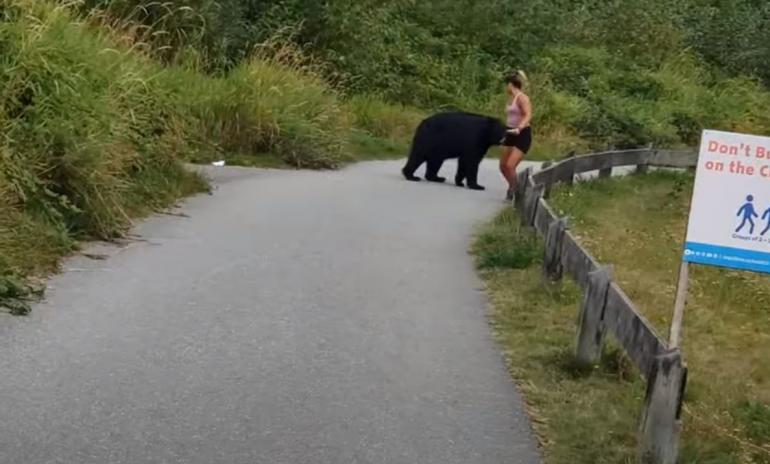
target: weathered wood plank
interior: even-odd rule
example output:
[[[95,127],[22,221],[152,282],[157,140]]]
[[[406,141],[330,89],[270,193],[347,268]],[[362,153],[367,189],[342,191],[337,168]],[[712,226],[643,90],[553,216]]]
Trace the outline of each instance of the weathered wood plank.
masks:
[[[561,182],[566,183],[570,183],[574,180],[576,158],[570,158],[559,163],[555,170],[554,179],[555,183]]]
[[[608,330],[621,344],[630,358],[644,376],[648,377],[657,356],[665,352],[666,346],[649,323],[638,311],[628,297],[616,283],[612,283],[608,291],[607,300],[604,316],[604,322]]]
[[[533,178],[536,183],[550,185],[561,182],[565,183],[571,180],[574,176],[574,165],[576,158],[569,158],[540,171],[533,175]]]
[[[530,227],[534,225],[534,224],[539,202],[543,196],[545,188],[544,184],[535,184],[533,179],[530,177],[527,182],[524,196],[522,217],[523,225]]]
[[[542,237],[546,235],[550,225],[558,219],[558,218],[550,206],[543,197],[539,198],[534,220],[534,226],[538,234]]]
[[[540,184],[550,185],[554,182],[552,181],[554,170],[557,165],[552,164],[547,167],[544,167],[533,175],[533,179]]]
[[[576,352],[576,360],[579,365],[586,366],[596,365],[601,356],[605,332],[605,327],[602,320],[605,308],[607,295],[610,284],[610,274],[607,268],[602,267],[588,274],[588,283],[578,320]]]
[[[676,349],[656,357],[650,372],[643,411],[639,431],[639,462],[655,464],[676,464],[678,456],[678,444],[681,431],[681,407],[687,379],[687,370],[679,350]]]
[[[649,161],[650,166],[677,168],[689,168],[697,165],[698,157],[698,152],[691,150],[657,150]]]
[[[604,152],[582,155],[576,158],[576,172],[581,173],[610,168],[614,166],[613,161],[614,157],[620,154],[622,152],[613,151],[609,152]]]
[[[688,168],[697,165],[698,153],[692,150],[654,150],[647,148],[630,150],[616,150],[582,155],[566,159],[558,163],[547,166],[534,175],[534,180],[538,183],[549,185],[561,182],[568,183],[573,175],[594,171],[600,171],[600,175],[606,176],[615,167],[636,165],[641,166],[667,167],[676,168]]]
[[[534,173],[533,178],[537,184],[541,184],[545,185],[545,189],[543,194],[543,198],[549,198],[552,186],[552,184],[547,182],[542,182],[538,180],[538,176],[539,172],[535,174]],[[541,166],[541,172],[553,166],[553,161],[545,161]]]
[[[577,174],[622,166],[646,164],[652,154],[651,150],[644,148],[644,149],[617,151],[610,151],[586,155],[575,158],[575,173]]]
[[[532,168],[528,167],[522,171],[517,174],[517,182],[514,203],[515,208],[518,210],[523,219],[526,192],[526,188],[532,176]]]
[[[648,149],[650,150],[649,154],[645,157],[644,161],[637,164],[635,172],[638,174],[645,174],[649,172],[649,160],[655,156],[656,152],[653,148],[653,144],[649,144]]]
[[[544,255],[543,268],[545,279],[552,281],[557,281],[561,279],[563,271],[562,260],[562,248],[563,238],[567,229],[567,222],[565,218],[559,218],[558,220],[551,222],[545,235]]]
[[[568,230],[563,234],[562,245],[562,253],[561,251],[563,271],[571,275],[578,285],[585,291],[588,285],[588,274],[593,271],[599,268],[598,262],[581,246],[573,235]]]
[[[572,150],[565,158],[565,160],[570,160],[572,161],[564,166],[566,166],[564,174],[564,179],[560,181],[570,186],[574,184],[576,171],[576,166],[577,162],[576,157],[576,152]]]

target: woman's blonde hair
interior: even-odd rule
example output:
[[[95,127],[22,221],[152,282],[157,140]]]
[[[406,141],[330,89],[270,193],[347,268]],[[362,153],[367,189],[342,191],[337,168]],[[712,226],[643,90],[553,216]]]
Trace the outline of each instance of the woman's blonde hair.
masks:
[[[505,82],[512,85],[520,90],[528,80],[526,75],[523,70],[518,70],[512,73],[511,73],[506,77]]]

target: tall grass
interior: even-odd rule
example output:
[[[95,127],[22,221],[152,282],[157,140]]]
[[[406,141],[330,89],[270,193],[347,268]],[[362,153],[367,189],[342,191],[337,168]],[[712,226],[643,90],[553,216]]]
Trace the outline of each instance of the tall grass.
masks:
[[[130,22],[78,19],[66,7],[41,0],[7,0],[3,6],[0,27],[0,128],[4,137],[0,140],[0,300],[22,296],[30,291],[18,277],[53,270],[59,257],[72,251],[80,238],[114,238],[125,231],[133,218],[163,207],[182,196],[205,188],[200,180],[183,169],[182,160],[204,160],[216,156],[267,154],[291,166],[307,168],[334,168],[344,161],[351,121],[337,91],[322,79],[316,69],[293,47],[273,47],[256,53],[225,76],[205,75],[189,65],[164,66],[154,59]]]
[[[302,61],[301,53],[293,47],[281,46],[276,50],[264,51],[241,63],[225,77],[213,77],[179,68],[169,68],[161,76],[161,84],[168,89],[173,89],[178,109],[192,119],[198,135],[214,151],[226,157],[231,154],[270,154],[279,158],[288,165],[303,168],[335,168],[346,159],[346,144],[351,122],[335,90],[327,84],[311,66]]]
[[[0,249],[0,298],[18,296],[21,292],[14,276],[51,269],[60,255],[73,249],[76,238],[87,236],[110,238],[122,233],[129,224],[130,218],[201,187],[201,183],[184,171],[178,161],[180,154],[191,149],[168,106],[167,97],[155,87],[156,67],[129,50],[112,46],[103,33],[88,30],[73,21],[65,7],[29,0],[5,2],[0,30],[0,84],[2,88],[0,122],[3,137],[0,141]]]
[[[387,102],[383,97],[370,94],[352,95],[345,103],[352,116],[355,127],[367,131],[373,136],[405,143],[411,142],[415,128],[426,115],[424,111],[398,103]]]
[[[159,57],[179,64],[159,67],[156,77],[157,88],[170,97],[169,106],[176,115],[185,119],[193,137],[201,149],[187,157],[193,161],[234,157],[243,161],[250,155],[269,155],[280,159],[288,166],[307,168],[334,168],[347,159],[346,148],[351,121],[340,99],[339,91],[323,75],[323,66],[304,52],[301,48],[279,35],[254,47],[249,56],[225,74],[210,74],[203,72],[211,66],[211,57],[200,53],[195,47],[199,40],[193,38],[203,33],[199,21],[207,12],[198,12],[187,6],[175,6],[168,3],[153,3],[131,6],[131,2],[113,2],[108,10],[95,9],[91,11],[86,21],[110,32],[111,39],[151,57]],[[148,16],[156,19],[150,26],[146,24]]]

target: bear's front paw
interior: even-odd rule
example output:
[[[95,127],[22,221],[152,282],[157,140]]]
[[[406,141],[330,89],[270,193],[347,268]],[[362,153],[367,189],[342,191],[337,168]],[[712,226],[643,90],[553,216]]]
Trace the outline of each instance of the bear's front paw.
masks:
[[[433,177],[426,177],[426,180],[432,182],[440,183],[444,183],[446,180],[445,178],[436,176],[431,176]]]
[[[456,178],[455,181],[455,185],[459,187],[463,187],[465,186],[464,179],[460,178]]]
[[[485,190],[485,187],[481,185],[476,184],[474,185],[468,185],[468,188],[472,190],[482,191]]]

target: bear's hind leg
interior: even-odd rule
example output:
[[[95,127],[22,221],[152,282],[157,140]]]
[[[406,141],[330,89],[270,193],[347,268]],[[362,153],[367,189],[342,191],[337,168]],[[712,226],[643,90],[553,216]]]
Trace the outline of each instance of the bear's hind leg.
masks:
[[[427,166],[425,179],[431,182],[443,183],[446,179],[437,175],[443,163],[443,160],[429,159],[427,162]]]
[[[477,178],[478,176],[479,165],[481,161],[481,157],[468,162],[466,165],[467,166],[466,177],[468,181],[467,185],[469,189],[482,191],[485,190],[485,187],[478,184]]]
[[[466,164],[462,158],[458,158],[457,171],[455,177],[455,185],[459,187],[464,187],[466,183],[464,183],[466,176]]]
[[[415,171],[423,164],[424,160],[422,157],[412,153],[409,158],[406,164],[402,169],[402,173],[407,180],[419,182],[421,179],[414,175]]]

